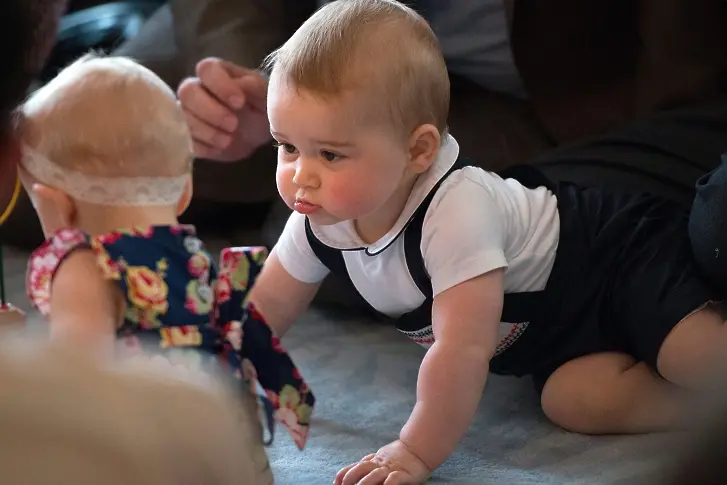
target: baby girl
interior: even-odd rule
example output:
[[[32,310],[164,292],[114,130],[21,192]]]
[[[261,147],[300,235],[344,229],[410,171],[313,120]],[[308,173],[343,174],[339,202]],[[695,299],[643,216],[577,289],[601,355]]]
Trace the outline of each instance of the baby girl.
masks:
[[[30,301],[49,318],[52,338],[75,344],[80,350],[105,355],[118,350],[122,355],[152,353],[189,366],[186,350],[196,349],[194,365],[226,368],[231,376],[238,376],[243,389],[262,387],[261,395],[270,419],[276,406],[300,447],[305,443],[313,396],[255,308],[246,303],[246,294],[266,254],[263,249],[225,250],[221,274],[192,226],[180,225],[177,218],[186,208],[192,196],[192,158],[190,133],[172,90],[149,70],[126,58],[86,56],[68,67],[28,99],[20,110],[19,131],[24,145],[20,176],[38,214],[47,241],[30,257],[27,285]],[[252,446],[260,483],[270,483],[271,477],[259,432]],[[247,406],[244,419],[255,420],[255,408]],[[241,392],[246,407],[252,398],[252,392]]]

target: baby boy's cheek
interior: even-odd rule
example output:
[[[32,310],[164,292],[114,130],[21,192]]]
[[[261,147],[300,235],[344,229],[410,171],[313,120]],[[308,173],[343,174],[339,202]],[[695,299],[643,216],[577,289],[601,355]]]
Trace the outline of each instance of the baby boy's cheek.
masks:
[[[276,174],[276,184],[279,192],[283,198],[287,198],[291,197],[290,191],[294,192],[292,180],[295,172],[286,168],[282,168],[278,167]]]
[[[369,212],[372,201],[372,194],[375,194],[375,189],[362,181],[350,181],[346,183],[340,183],[331,188],[330,194],[331,200],[339,209],[340,212],[353,217],[357,217],[363,213]]]

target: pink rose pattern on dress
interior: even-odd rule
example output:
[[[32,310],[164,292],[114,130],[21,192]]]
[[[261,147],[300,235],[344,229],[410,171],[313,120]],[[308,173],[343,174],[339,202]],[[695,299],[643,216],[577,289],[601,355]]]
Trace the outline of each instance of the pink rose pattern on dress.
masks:
[[[219,282],[217,288],[218,292],[215,299],[218,305],[216,313],[218,326],[222,328],[225,336],[224,344],[231,367],[242,370],[242,377],[250,382],[250,388],[255,389],[259,385],[264,391],[260,396],[264,408],[267,412],[269,433],[273,434],[273,424],[277,421],[286,427],[299,448],[303,448],[307,440],[315,398],[293,362],[258,310],[247,299],[249,289],[262,268],[267,252],[264,248],[229,248],[222,251]]]
[[[222,269],[218,277],[216,265],[196,235],[193,226],[168,226],[138,227],[93,237],[74,229],[61,230],[42,244],[30,257],[26,281],[28,297],[43,315],[49,315],[51,284],[55,274],[64,259],[75,250],[86,249],[94,251],[100,270],[106,279],[116,282],[126,301],[126,310],[124,320],[118,332],[118,351],[121,356],[164,355],[170,358],[181,349],[197,350],[202,360],[207,361],[207,356],[226,367],[233,375],[248,382],[252,393],[260,387],[261,404],[266,412],[270,435],[275,421],[285,424],[300,449],[305,445],[315,398],[294,364],[260,314],[247,300],[250,287],[259,273],[267,254],[266,248],[227,248],[221,254]]]
[[[26,274],[26,292],[31,303],[44,315],[50,314],[50,290],[55,272],[60,264],[71,251],[80,248],[90,248],[89,239],[83,232],[73,229],[64,229],[56,233],[54,237],[50,238],[31,254]]]

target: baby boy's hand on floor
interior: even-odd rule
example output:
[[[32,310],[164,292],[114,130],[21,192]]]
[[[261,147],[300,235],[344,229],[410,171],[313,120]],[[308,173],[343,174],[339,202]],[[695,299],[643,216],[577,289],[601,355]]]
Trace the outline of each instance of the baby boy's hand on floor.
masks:
[[[419,485],[429,478],[431,470],[399,440],[398,440],[381,448],[377,453],[366,456],[360,461],[344,468],[338,472],[334,481],[334,485]]]

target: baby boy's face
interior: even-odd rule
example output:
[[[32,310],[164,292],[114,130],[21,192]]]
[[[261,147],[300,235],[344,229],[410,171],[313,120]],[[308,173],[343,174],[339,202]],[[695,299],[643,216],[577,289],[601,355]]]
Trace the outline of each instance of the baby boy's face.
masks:
[[[277,187],[282,197],[289,207],[307,215],[314,223],[326,225],[348,220],[360,220],[364,218],[381,218],[381,212],[387,210],[387,204],[403,183],[409,159],[408,143],[398,135],[391,124],[380,120],[374,122],[365,116],[376,101],[351,91],[330,99],[278,82],[272,79],[268,97],[268,111],[272,135],[278,145]]]

